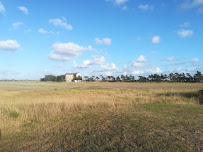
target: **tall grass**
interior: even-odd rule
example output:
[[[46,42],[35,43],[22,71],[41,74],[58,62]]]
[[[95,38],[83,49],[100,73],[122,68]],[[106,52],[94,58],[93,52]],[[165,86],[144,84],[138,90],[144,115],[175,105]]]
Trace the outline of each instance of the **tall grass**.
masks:
[[[42,149],[47,150],[52,146],[54,138],[58,142],[62,142],[65,137],[62,137],[62,133],[67,134],[67,125],[72,133],[67,135],[69,139],[74,134],[74,130],[77,131],[88,132],[88,129],[80,121],[84,123],[88,120],[87,126],[95,125],[101,129],[104,127],[101,122],[112,127],[112,121],[117,121],[117,118],[121,117],[120,113],[124,114],[136,107],[135,117],[139,116],[141,113],[147,116],[153,114],[145,109],[142,111],[136,108],[141,105],[154,104],[167,104],[199,106],[198,90],[203,89],[203,86],[199,84],[185,84],[149,83],[69,83],[42,83],[34,82],[30,83],[18,82],[16,83],[12,82],[5,83],[0,81],[0,127],[2,134],[0,146],[0,152],[2,144],[3,146],[2,150],[7,150],[12,151],[12,146],[10,150],[9,150],[10,142],[14,143],[13,149],[18,148],[19,151],[28,151],[29,147],[35,151],[44,144],[46,146],[39,148]],[[81,144],[79,143],[72,143],[71,148]],[[76,124],[82,126],[76,128]],[[28,141],[29,137],[34,138]],[[129,129],[134,129],[128,125]],[[132,114],[126,117],[132,117]],[[108,117],[109,120],[103,120]],[[153,119],[157,116],[154,114]],[[120,138],[118,141],[123,142]],[[83,139],[79,139],[76,141],[80,141]],[[17,145],[19,141],[21,145]],[[80,127],[86,128],[84,130]],[[77,132],[79,137],[80,133]]]

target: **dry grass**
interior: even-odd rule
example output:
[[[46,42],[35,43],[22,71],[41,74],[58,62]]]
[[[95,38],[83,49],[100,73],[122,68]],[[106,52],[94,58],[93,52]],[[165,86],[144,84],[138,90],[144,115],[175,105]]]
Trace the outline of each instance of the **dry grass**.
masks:
[[[182,145],[183,150],[190,151],[201,151],[201,147],[202,137],[197,135],[202,135],[202,127],[200,127],[203,123],[199,117],[203,117],[202,107],[199,103],[199,96],[197,92],[203,88],[203,84],[167,83],[99,83],[98,82],[92,83],[87,82],[77,83],[59,83],[23,82],[0,82],[0,128],[2,132],[2,136],[0,142],[0,151],[63,151],[68,150],[73,151],[78,150],[80,151],[93,150],[101,151],[106,150],[101,143],[107,144],[110,150],[119,150],[115,148],[122,147],[120,143],[128,143],[127,151],[137,147],[132,146],[137,145],[138,152],[148,149],[140,149],[139,144],[135,142],[135,137],[131,134],[139,131],[143,132],[143,136],[146,135],[141,141],[136,141],[142,143],[147,142],[151,143],[151,150],[164,150],[154,147],[156,144],[147,139],[149,134],[159,142],[167,142],[167,140],[157,138],[156,132],[164,136],[168,134],[170,143],[171,136],[168,133],[168,125],[174,121],[181,125],[176,128],[177,132],[172,132],[174,138],[186,123],[191,123],[188,128],[189,132],[194,131],[196,135],[194,140],[198,140],[196,148],[193,142],[188,146],[185,142],[190,142],[185,138],[187,131],[180,132],[184,141],[177,139]],[[188,116],[187,112],[199,111],[193,115],[191,119],[183,117],[186,120],[182,120],[183,116],[180,117],[172,114],[177,112],[177,109],[182,110],[182,112]],[[131,125],[135,123],[152,130],[148,132],[142,130],[138,125],[136,131]],[[152,121],[164,125],[158,128],[147,123]],[[94,145],[86,143],[86,140],[93,140]],[[163,104],[167,106],[163,109],[169,112],[161,110]],[[180,143],[173,143],[176,149]],[[175,105],[170,112],[170,105]],[[105,132],[109,125],[109,133]],[[124,129],[125,134],[118,131]],[[105,135],[104,138],[100,139],[101,134]],[[115,136],[115,139],[111,139],[110,135]],[[146,122],[140,120],[145,118]],[[197,118],[194,122],[193,117]],[[148,124],[151,127],[144,126]],[[171,150],[177,150],[172,147]],[[166,118],[170,120],[168,123]],[[96,143],[97,147],[93,147]],[[122,151],[126,149],[121,148]],[[126,127],[126,123],[129,123]],[[165,131],[161,131],[161,128]],[[127,128],[130,130],[125,130]]]

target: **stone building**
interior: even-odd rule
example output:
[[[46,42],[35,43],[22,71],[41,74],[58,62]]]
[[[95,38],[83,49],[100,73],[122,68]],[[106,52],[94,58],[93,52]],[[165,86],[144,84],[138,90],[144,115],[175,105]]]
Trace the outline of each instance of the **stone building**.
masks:
[[[83,78],[81,77],[83,76],[79,73],[67,73],[66,72],[65,77],[66,82],[69,82],[79,77]]]

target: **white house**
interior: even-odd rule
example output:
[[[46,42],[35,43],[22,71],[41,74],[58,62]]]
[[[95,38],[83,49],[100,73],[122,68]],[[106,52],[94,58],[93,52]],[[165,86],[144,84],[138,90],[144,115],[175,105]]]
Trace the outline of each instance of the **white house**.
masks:
[[[65,77],[66,82],[69,82],[79,77],[83,78],[81,77],[83,76],[79,73],[67,73],[66,72]]]

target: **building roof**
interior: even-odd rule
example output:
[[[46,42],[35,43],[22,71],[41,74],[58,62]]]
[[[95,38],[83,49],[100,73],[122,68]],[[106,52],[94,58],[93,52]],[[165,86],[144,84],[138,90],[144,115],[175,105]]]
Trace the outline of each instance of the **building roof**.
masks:
[[[70,75],[77,74],[79,73],[66,73],[66,75]]]

